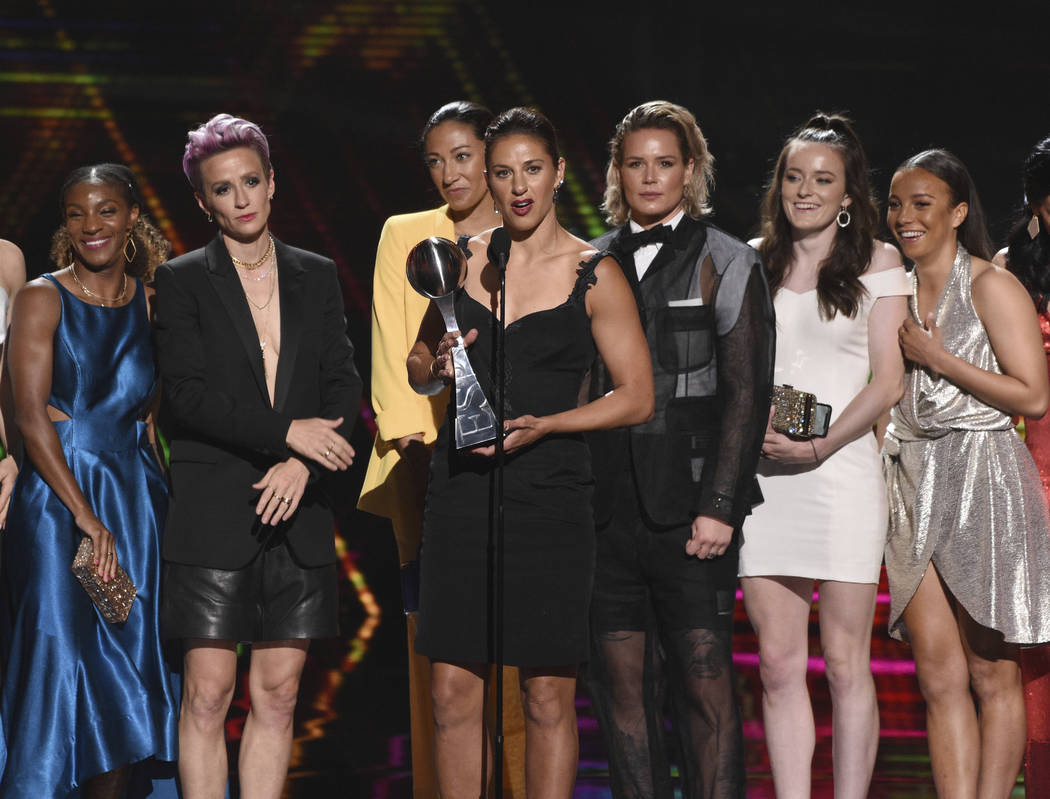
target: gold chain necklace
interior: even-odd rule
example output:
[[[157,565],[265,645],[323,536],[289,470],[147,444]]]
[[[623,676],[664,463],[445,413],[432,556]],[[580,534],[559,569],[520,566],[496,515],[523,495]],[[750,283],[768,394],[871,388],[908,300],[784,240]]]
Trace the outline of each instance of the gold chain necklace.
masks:
[[[74,280],[85,295],[99,302],[105,308],[107,303],[114,304],[123,300],[126,294],[127,282],[127,274],[123,272],[123,277],[122,288],[119,295],[114,298],[106,298],[90,290],[80,279],[75,268],[75,264],[71,264],[70,269]]]
[[[246,262],[241,260],[230,254],[230,257],[234,264],[247,271],[251,271],[259,268],[274,252],[275,246],[273,237],[269,234],[269,244],[267,249],[263,256],[258,260],[254,262]]]

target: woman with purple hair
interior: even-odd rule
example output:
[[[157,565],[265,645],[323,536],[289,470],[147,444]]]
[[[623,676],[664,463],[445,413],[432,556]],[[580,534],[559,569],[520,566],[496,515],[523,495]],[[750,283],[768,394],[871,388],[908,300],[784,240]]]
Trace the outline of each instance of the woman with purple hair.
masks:
[[[336,635],[338,605],[332,511],[323,490],[324,475],[348,468],[355,453],[347,441],[359,402],[362,383],[354,367],[334,262],[327,258],[283,244],[269,233],[268,223],[275,186],[267,139],[256,124],[222,113],[189,133],[183,165],[201,210],[220,229],[209,245],[161,265],[156,275],[158,356],[165,389],[164,426],[170,441],[172,496],[164,543],[165,583],[162,613],[165,637],[182,639],[185,649],[183,703],[179,721],[180,775],[186,799],[222,797],[227,775],[224,722],[235,688],[238,642],[252,644],[249,684],[251,706],[239,751],[241,796],[280,797],[291,753],[293,713],[309,639]]]

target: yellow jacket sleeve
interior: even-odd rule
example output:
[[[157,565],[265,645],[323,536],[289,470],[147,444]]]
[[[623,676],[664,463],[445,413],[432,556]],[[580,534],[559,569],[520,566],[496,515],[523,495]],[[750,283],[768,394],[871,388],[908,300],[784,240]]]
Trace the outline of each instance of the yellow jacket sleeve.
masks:
[[[419,325],[429,301],[414,291],[408,283],[405,272],[406,256],[419,239],[409,240],[412,231],[392,217],[383,227],[377,252],[374,276],[372,315],[372,369],[371,398],[376,417],[379,438],[389,442],[413,433],[424,433],[429,440],[433,437],[433,413],[428,398],[417,394],[408,383],[406,361],[409,351],[417,336]]]

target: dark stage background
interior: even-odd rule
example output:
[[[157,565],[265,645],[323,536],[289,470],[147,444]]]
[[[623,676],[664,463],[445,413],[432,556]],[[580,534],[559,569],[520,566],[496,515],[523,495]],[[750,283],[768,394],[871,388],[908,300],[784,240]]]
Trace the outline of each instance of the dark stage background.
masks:
[[[349,324],[363,374],[369,371],[369,311],[372,262],[381,224],[389,214],[427,208],[438,203],[417,155],[414,138],[429,112],[449,99],[470,98],[495,109],[530,103],[544,110],[559,128],[569,167],[559,212],[565,224],[586,239],[604,230],[597,206],[604,185],[605,145],[615,123],[631,106],[654,97],[673,100],[694,110],[717,158],[716,224],[741,237],[753,234],[761,188],[784,137],[816,109],[849,111],[866,143],[880,200],[896,163],[926,146],[948,146],[971,167],[999,242],[1020,199],[1019,164],[1030,146],[1050,131],[1047,13],[1036,3],[984,3],[979,14],[942,10],[939,4],[839,4],[814,12],[792,4],[648,2],[619,7],[611,3],[343,2],[257,0],[253,2],[91,3],[62,0],[3,0],[0,14],[0,234],[24,248],[30,276],[56,268],[46,260],[49,238],[58,221],[56,195],[65,174],[81,164],[115,159],[132,165],[143,181],[150,212],[180,253],[201,246],[213,233],[197,207],[179,166],[186,131],[222,110],[255,119],[270,136],[278,186],[271,226],[284,241],[331,255],[340,267]],[[355,436],[358,466],[347,478],[339,531],[345,544],[344,639],[314,645],[297,734],[292,795],[402,796],[407,784],[407,713],[395,552],[386,522],[352,511],[372,435],[367,402]],[[887,667],[892,691],[914,694],[906,668]],[[884,706],[883,725],[902,729],[921,720],[914,709],[888,720]],[[584,744],[584,771],[602,758]]]

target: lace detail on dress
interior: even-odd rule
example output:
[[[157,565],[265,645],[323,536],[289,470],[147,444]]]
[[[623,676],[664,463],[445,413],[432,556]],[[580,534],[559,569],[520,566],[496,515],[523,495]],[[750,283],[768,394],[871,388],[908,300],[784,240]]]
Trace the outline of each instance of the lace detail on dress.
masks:
[[[584,298],[590,287],[596,285],[597,280],[597,276],[595,272],[596,267],[604,257],[610,254],[606,251],[600,251],[590,259],[585,261],[581,261],[577,270],[577,279],[569,298],[570,302],[575,304]]]

